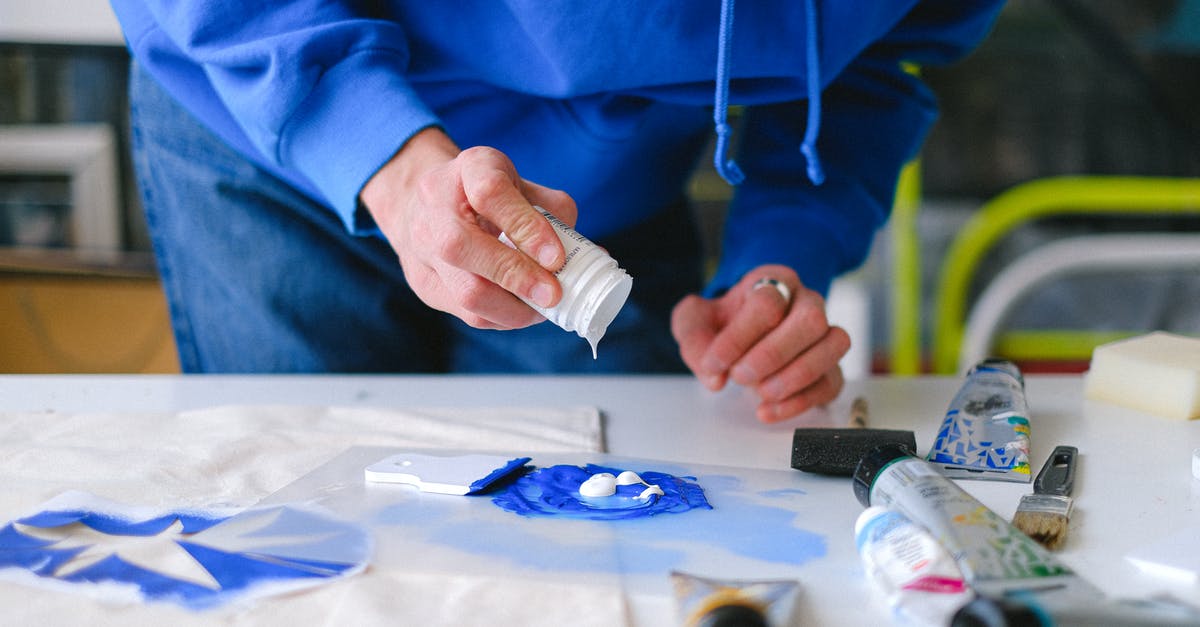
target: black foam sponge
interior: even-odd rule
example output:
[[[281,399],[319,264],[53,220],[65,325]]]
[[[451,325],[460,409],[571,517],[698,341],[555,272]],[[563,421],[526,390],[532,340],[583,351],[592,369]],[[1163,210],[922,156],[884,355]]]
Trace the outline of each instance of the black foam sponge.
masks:
[[[807,472],[830,475],[851,476],[861,458],[867,453],[879,445],[893,443],[905,446],[911,451],[917,450],[913,431],[867,428],[799,428],[794,431],[791,468]]]

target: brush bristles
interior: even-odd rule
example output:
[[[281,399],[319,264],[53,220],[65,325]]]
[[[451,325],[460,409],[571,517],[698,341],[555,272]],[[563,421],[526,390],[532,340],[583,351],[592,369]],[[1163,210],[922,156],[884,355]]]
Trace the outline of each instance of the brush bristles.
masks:
[[[1066,537],[1068,529],[1068,517],[1059,513],[1031,511],[1016,511],[1012,523],[1015,527],[1048,549],[1055,550],[1061,546]]]

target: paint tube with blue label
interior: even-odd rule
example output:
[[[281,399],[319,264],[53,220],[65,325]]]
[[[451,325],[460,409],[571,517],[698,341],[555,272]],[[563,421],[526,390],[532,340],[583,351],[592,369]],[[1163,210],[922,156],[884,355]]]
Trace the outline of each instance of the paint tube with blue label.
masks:
[[[945,475],[952,478],[1029,482],[1031,478],[1029,461],[1030,439],[1029,414],[1025,399],[1022,375],[1016,365],[1006,360],[987,359],[974,366],[951,402],[927,459]]]

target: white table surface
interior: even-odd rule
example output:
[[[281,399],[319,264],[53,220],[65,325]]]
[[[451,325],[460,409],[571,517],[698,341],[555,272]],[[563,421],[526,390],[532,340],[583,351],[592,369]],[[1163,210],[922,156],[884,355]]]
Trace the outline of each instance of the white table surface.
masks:
[[[588,377],[332,376],[0,376],[0,412],[50,410],[65,412],[124,411],[174,411],[228,404],[285,404],[405,407],[431,407],[596,405],[604,414],[608,451],[617,455],[703,464],[783,470],[789,469],[792,430],[804,426],[842,426],[854,395],[866,396],[871,408],[871,427],[913,429],[921,453],[926,453],[947,405],[962,381],[952,377],[877,378],[848,382],[843,394],[830,406],[782,423],[767,426],[754,420],[752,393],[735,386],[715,395],[685,376]],[[1075,570],[1113,596],[1130,597],[1166,592],[1200,604],[1200,585],[1143,575],[1123,558],[1130,550],[1184,529],[1200,529],[1200,481],[1191,477],[1191,451],[1200,447],[1200,421],[1175,421],[1082,399],[1082,378],[1068,375],[1027,376],[1026,389],[1031,416],[1033,466],[1035,473],[1056,444],[1075,445],[1080,452],[1070,536],[1061,556]],[[820,623],[879,624],[887,616],[861,599],[872,590],[864,580],[856,589],[839,591],[826,600],[819,582],[810,582],[803,615]],[[959,483],[1004,518],[1011,518],[1020,496],[1030,490],[1027,484],[968,481]],[[831,505],[824,515],[845,519],[846,536],[829,540],[846,569],[861,569],[853,556],[852,527],[858,508],[846,480],[847,500]],[[642,601],[633,602],[635,623],[670,624],[670,606]]]

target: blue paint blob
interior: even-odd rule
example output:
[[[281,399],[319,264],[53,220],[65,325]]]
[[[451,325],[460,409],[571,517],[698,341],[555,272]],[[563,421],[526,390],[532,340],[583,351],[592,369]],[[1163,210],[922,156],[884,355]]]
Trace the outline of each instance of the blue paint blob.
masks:
[[[521,477],[493,496],[493,502],[503,509],[526,517],[552,517],[595,520],[619,520],[649,517],[664,513],[680,513],[695,509],[711,509],[700,486],[683,478],[660,472],[648,471],[638,473],[647,484],[660,486],[664,495],[652,495],[645,499],[637,498],[646,487],[640,484],[618,486],[616,494],[605,497],[586,497],[579,494],[579,486],[594,474],[606,472],[619,476],[622,470],[591,464],[584,467],[572,465],[559,465],[538,469]]]

